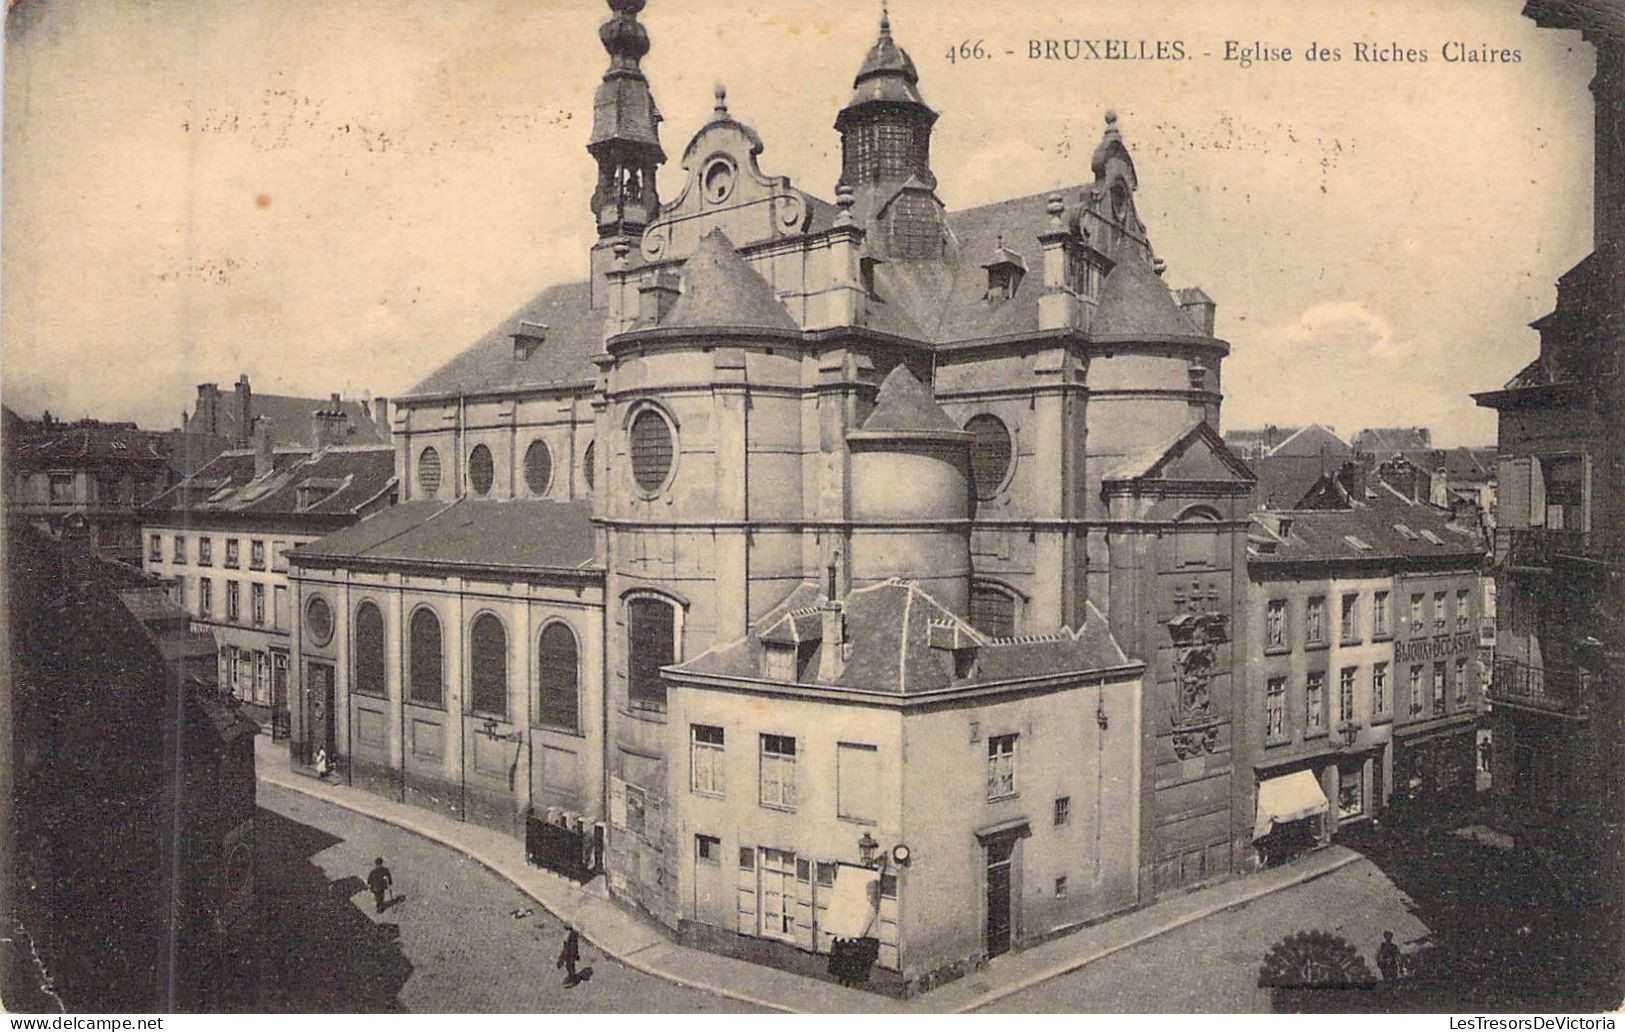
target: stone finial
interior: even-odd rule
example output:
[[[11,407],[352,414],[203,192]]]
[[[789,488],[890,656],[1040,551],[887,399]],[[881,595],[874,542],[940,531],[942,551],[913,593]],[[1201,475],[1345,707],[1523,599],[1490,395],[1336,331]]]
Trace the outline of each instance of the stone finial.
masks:
[[[618,269],[624,269],[628,267],[628,257],[630,249],[630,242],[624,238],[619,238],[612,243],[612,251],[614,256],[615,264]]]
[[[855,219],[852,213],[852,209],[855,202],[855,192],[852,186],[844,182],[837,184],[835,191],[837,206],[840,210],[835,219],[835,225],[845,226],[854,224]]]
[[[1050,217],[1051,229],[1058,230],[1064,228],[1062,217],[1065,210],[1065,205],[1061,194],[1057,192],[1051,194],[1047,201],[1045,210]]]
[[[1154,257],[1151,263],[1151,267],[1154,273],[1160,277],[1165,273],[1167,265],[1166,260],[1160,257]]]
[[[728,112],[726,101],[727,93],[725,85],[719,81],[714,87],[714,112],[720,116],[725,116]]]
[[[880,24],[880,38],[887,40],[891,40],[891,25],[889,19],[889,5],[887,0],[882,0],[881,4],[882,8]]]

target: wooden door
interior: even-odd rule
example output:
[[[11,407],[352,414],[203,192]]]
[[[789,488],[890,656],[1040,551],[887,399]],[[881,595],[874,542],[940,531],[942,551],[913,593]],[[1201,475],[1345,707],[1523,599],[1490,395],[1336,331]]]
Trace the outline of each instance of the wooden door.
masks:
[[[288,669],[288,654],[274,650],[271,654],[272,668],[272,708],[279,710],[286,709],[288,704],[287,697]]]
[[[334,669],[331,665],[313,662],[308,664],[306,685],[307,707],[309,718],[309,761],[313,763],[317,749],[324,749],[331,762],[335,754],[334,685]]]
[[[793,853],[763,847],[759,865],[762,936],[788,942],[794,942],[796,926],[795,915],[796,901],[795,858]]]
[[[997,956],[1009,950],[1011,938],[1011,874],[1014,839],[1008,839],[986,845],[986,951],[989,958]]]

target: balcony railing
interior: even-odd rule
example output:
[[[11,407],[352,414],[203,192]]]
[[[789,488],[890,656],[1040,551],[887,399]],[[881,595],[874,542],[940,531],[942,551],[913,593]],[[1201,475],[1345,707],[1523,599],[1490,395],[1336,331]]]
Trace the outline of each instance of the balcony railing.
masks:
[[[1577,716],[1588,716],[1593,677],[1590,672],[1570,667],[1549,667],[1535,666],[1507,657],[1496,657],[1493,668],[1493,678],[1489,693],[1492,702],[1535,708]]]
[[[1521,529],[1501,528],[1496,531],[1496,562],[1498,566],[1533,569],[1550,569],[1556,557],[1566,555],[1581,556],[1585,553],[1586,532],[1574,530],[1555,530],[1542,527]]]

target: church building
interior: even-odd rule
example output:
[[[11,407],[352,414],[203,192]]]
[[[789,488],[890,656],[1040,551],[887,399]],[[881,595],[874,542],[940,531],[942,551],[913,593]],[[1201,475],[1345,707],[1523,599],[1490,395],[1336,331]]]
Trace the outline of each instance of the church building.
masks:
[[[549,287],[396,402],[392,436],[401,504],[291,553],[299,608],[292,761],[326,760],[354,785],[518,834],[550,813],[604,824],[603,863],[612,893],[699,942],[723,933],[824,953],[839,939],[878,939],[879,966],[924,989],[1009,949],[1251,865],[1252,779],[1231,777],[1248,740],[1241,673],[1250,472],[1219,437],[1223,341],[1214,336],[1215,303],[1197,287],[1171,288],[1136,208],[1137,170],[1114,113],[1076,186],[957,211],[941,202],[931,143],[937,118],[886,17],[833,124],[842,144],[841,178],[822,196],[760,168],[765,143],[716,90],[713,113],[666,172],[660,113],[640,62],[651,47],[638,0],[613,0],[599,34],[610,60],[595,98],[590,150],[600,171],[589,201],[599,230],[583,281]]]

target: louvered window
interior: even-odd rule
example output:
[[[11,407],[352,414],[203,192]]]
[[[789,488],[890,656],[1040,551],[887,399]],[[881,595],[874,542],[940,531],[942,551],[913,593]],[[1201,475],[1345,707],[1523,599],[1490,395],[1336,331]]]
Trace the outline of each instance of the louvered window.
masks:
[[[1008,474],[1013,452],[1011,436],[1005,424],[998,417],[988,414],[973,416],[966,424],[966,429],[974,435],[972,451],[972,475],[976,496],[984,500],[994,497]]]
[[[665,708],[665,688],[659,672],[660,668],[675,661],[674,607],[658,599],[636,598],[629,602],[627,611],[629,646],[628,687],[630,703],[635,706]]]
[[[490,449],[482,444],[475,447],[469,455],[469,469],[470,483],[477,495],[484,495],[490,493],[494,480],[494,465]]]
[[[441,480],[441,461],[437,449],[427,446],[420,454],[417,467],[418,485],[424,495],[431,497],[438,493]]]
[[[387,693],[387,678],[385,664],[385,634],[383,617],[377,605],[367,601],[358,607],[355,617],[354,644],[354,690],[359,693],[383,696]]]
[[[671,427],[663,416],[651,409],[644,409],[633,419],[630,435],[630,449],[634,478],[638,487],[647,492],[657,491],[664,485],[671,471],[674,451]]]
[[[538,671],[539,699],[537,717],[538,723],[548,726],[576,730],[579,726],[578,703],[578,650],[574,634],[564,624],[554,623],[543,629],[538,642]]]
[[[483,614],[474,620],[470,633],[470,661],[471,703],[473,711],[477,713],[507,716],[507,651],[505,630],[499,619],[491,614]]]
[[[595,441],[587,444],[583,456],[583,478],[588,491],[594,490],[595,482]]]
[[[1009,637],[1015,634],[1015,600],[1011,595],[996,588],[980,585],[975,585],[971,590],[969,620],[976,629],[992,637]]]
[[[527,487],[533,495],[541,496],[546,494],[550,485],[553,471],[553,462],[551,452],[547,444],[541,440],[536,440],[529,445],[526,451],[524,461],[524,474]]]
[[[413,702],[440,707],[443,703],[442,639],[440,621],[429,609],[419,609],[413,614],[410,625],[410,657],[409,662],[410,684],[410,697]]]

